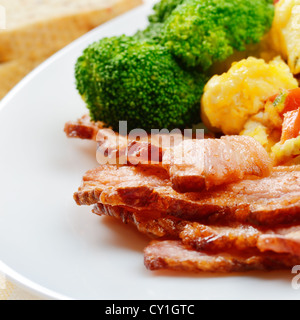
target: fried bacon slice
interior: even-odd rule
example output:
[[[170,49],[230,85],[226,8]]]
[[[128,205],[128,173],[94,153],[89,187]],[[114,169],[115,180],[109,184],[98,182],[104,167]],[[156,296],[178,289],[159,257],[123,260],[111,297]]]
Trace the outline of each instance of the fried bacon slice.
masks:
[[[187,220],[194,221],[203,220],[210,224],[227,223],[233,221],[249,224],[275,226],[282,224],[289,224],[300,221],[300,166],[292,167],[276,167],[270,176],[262,179],[244,180],[234,183],[220,186],[212,190],[193,193],[178,193],[173,188],[167,173],[162,167],[148,166],[124,166],[120,167],[104,165],[90,171],[84,176],[82,185],[73,196],[78,205],[91,205],[100,202],[107,205],[116,206],[124,206],[139,210],[159,211],[166,215],[170,215]]]
[[[300,226],[295,226],[293,227],[280,229],[274,232],[269,232],[271,233],[261,235],[258,240],[257,245],[260,251],[272,251],[280,253],[286,252],[292,254],[296,256],[300,256]]]
[[[134,203],[136,195],[140,204],[144,209],[147,209],[147,204],[152,192],[152,188],[163,187],[167,186],[171,187],[168,174],[163,168],[154,166],[125,166],[103,165],[89,171],[84,175],[82,185],[74,195],[74,199],[78,205],[92,205],[101,202],[100,199],[101,195],[104,191],[108,192],[120,187],[128,189],[127,198],[129,203],[131,197]],[[144,192],[148,193],[148,196],[142,200],[143,194]],[[132,187],[136,191],[131,195],[129,194]],[[122,203],[113,205],[123,205]],[[140,198],[138,195],[140,192]],[[149,209],[152,210],[151,206]]]
[[[99,164],[116,164],[131,165],[146,164],[161,165],[163,154],[165,150],[171,147],[170,143],[168,144],[170,138],[174,143],[178,143],[182,141],[182,134],[178,133],[174,135],[165,135],[161,134],[150,136],[144,132],[139,135],[138,140],[137,137],[123,136],[110,129],[99,129],[96,140],[98,144],[97,149],[97,160]]]
[[[257,250],[262,252],[267,251],[271,251],[279,253],[286,253],[300,257],[300,226],[296,226],[281,228],[276,228],[272,230],[262,230],[249,225],[221,226],[209,226],[197,223],[191,223],[185,225],[180,235],[182,242],[198,251],[211,252],[209,253],[227,252],[232,250],[241,252],[242,251]]]
[[[300,257],[300,226],[293,226],[270,229],[264,229],[258,228],[248,225],[237,224],[229,226],[209,226],[196,222],[192,222],[180,219],[170,216],[164,216],[161,212],[139,211],[126,207],[109,206],[99,203],[94,206],[93,212],[100,216],[104,215],[114,217],[126,224],[134,225],[138,231],[152,238],[179,239],[186,245],[198,251],[215,254],[222,252],[249,252],[249,250],[256,253],[268,251],[291,254]]]
[[[300,264],[300,258],[291,255],[272,253],[250,254],[246,255],[226,253],[221,254],[208,254],[194,250],[179,241],[173,240],[166,240],[162,241],[154,240],[144,249],[144,263],[147,269],[154,271],[155,270],[171,270],[193,272],[214,272],[220,273],[241,272],[257,270],[265,271],[290,269],[294,266]]]
[[[64,131],[66,134],[68,138],[76,138],[86,140],[92,140],[96,141],[96,138],[99,130],[105,127],[105,124],[102,122],[92,122],[89,115],[85,115],[76,121],[70,121],[65,124]]]
[[[99,164],[135,165],[140,164],[158,164],[169,170],[174,189],[180,192],[188,192],[201,191],[204,187],[208,189],[214,186],[239,180],[252,175],[261,177],[269,175],[272,167],[272,161],[262,146],[251,137],[237,136],[223,137],[219,139],[192,139],[193,135],[186,137],[180,131],[172,133],[161,133],[150,135],[143,131],[133,136],[123,136],[108,128],[104,128],[105,124],[101,122],[92,122],[89,116],[85,115],[76,122],[68,122],[65,126],[65,131],[68,137],[93,140],[97,141],[97,160]]]
[[[194,222],[188,225],[186,225],[180,235],[182,242],[198,251],[210,252],[214,253],[232,250],[243,251],[257,248],[257,243],[258,239],[262,233],[256,228],[249,225],[223,226],[209,226]]]
[[[68,137],[93,140],[98,143],[98,151],[104,156],[105,164],[87,172],[83,178],[82,184],[73,197],[78,205],[94,205],[93,213],[114,217],[126,224],[133,224],[138,230],[151,238],[160,239],[152,242],[145,248],[144,255],[145,266],[150,270],[162,269],[195,272],[237,272],[255,270],[270,270],[289,269],[300,263],[300,166],[272,168],[271,160],[260,146],[256,146],[254,140],[246,137],[224,137],[220,139],[196,140],[188,140],[184,141],[173,139],[173,144],[162,146],[163,135],[157,135],[149,141],[149,136],[132,139],[118,135],[109,129],[105,129],[105,124],[100,122],[93,123],[87,115],[75,122],[66,123],[65,130]],[[115,163],[107,164],[107,160],[118,159]],[[127,160],[126,166],[119,166]],[[182,154],[182,146],[186,147]]]
[[[193,136],[192,132],[189,134],[183,135],[182,131],[177,130],[167,133],[162,132],[149,135],[143,130],[137,130],[125,136],[117,133],[110,129],[99,129],[96,139],[98,143],[97,152],[97,159],[99,164],[113,164],[134,165],[143,164],[162,165],[163,159],[163,155],[169,150],[181,144],[185,140],[192,140]],[[202,138],[205,136],[200,134],[198,136]],[[164,162],[167,163],[167,159],[165,158]]]
[[[64,131],[68,138],[77,138],[85,140],[92,140],[98,142],[97,151],[97,159],[100,164],[127,164],[131,165],[144,164],[161,164],[164,151],[180,143],[184,139],[181,130],[173,130],[172,132],[168,133],[163,130],[156,134],[149,135],[143,130],[125,136],[121,135],[109,128],[102,121],[94,122],[91,120],[89,115],[85,115],[76,121],[70,121],[65,124]],[[185,139],[190,139],[194,136],[190,134],[185,136]]]
[[[248,178],[252,176],[263,177],[269,176],[273,167],[272,161],[265,149],[255,139],[245,136],[226,136],[219,139],[200,139],[186,140],[165,153],[163,159],[163,165],[169,172],[174,189],[179,192],[195,192],[221,185],[230,183]]]
[[[115,206],[109,206],[98,203],[93,207],[93,213],[102,216],[104,215],[113,217],[121,221],[125,224],[130,224],[135,226],[139,232],[145,234],[151,238],[159,238],[178,239],[180,234],[188,222],[171,216],[164,217],[161,213],[157,212],[149,211],[137,211],[127,207]]]

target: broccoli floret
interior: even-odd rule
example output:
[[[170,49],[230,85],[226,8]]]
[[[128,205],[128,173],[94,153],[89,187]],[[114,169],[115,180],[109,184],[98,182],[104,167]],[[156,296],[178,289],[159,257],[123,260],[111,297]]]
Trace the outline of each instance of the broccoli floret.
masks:
[[[259,42],[263,36],[271,27],[274,15],[274,6],[272,0],[185,0],[182,4],[178,5],[170,14],[164,23],[160,42],[168,47],[174,55],[182,61],[187,66],[192,67],[201,66],[205,71],[215,62],[224,60],[233,54],[234,50],[243,51],[246,45]]]
[[[89,46],[78,60],[76,66],[76,77],[78,90],[86,102],[89,109],[92,120],[101,120],[117,131],[119,126],[119,121],[126,120],[128,125],[128,129],[142,128],[148,131],[155,128],[159,129],[166,128],[170,129],[177,128],[182,128],[200,121],[200,100],[206,80],[204,76],[194,71],[187,71],[180,67],[173,58],[169,50],[153,41],[139,39],[123,35],[119,37],[105,38]]]
[[[171,14],[175,8],[179,5],[185,1],[183,0],[162,0],[157,3],[153,6],[154,13],[148,16],[149,24],[144,30],[139,30],[135,35],[136,38],[143,39],[151,39],[160,42],[164,26],[164,23]]]
[[[148,15],[149,25],[143,30],[139,30],[135,35],[136,38],[143,39],[151,39],[156,41],[160,41],[162,33],[162,30],[164,26],[164,23],[176,7],[180,4],[184,2],[184,0],[162,0],[157,3],[153,6],[154,13],[149,16]]]
[[[144,30],[139,30],[139,31],[135,33],[134,37],[137,39],[142,40],[150,40],[154,41],[159,42],[161,38],[162,29],[163,27],[163,23],[157,22],[156,23],[152,23],[147,26]]]
[[[128,129],[141,128],[149,131],[153,128],[161,129],[165,128],[169,129],[189,127],[200,121],[200,102],[204,86],[208,77],[203,74],[214,62],[222,61],[231,56],[234,50],[244,50],[246,45],[257,43],[271,26],[274,14],[273,0],[163,0],[154,7],[154,14],[149,17],[150,24],[147,28],[130,37],[124,35],[119,37],[106,38],[89,46],[78,60],[76,66],[76,80],[78,90],[86,102],[89,109],[92,120],[104,122],[115,130],[119,129],[119,121],[126,120],[128,124]]]
[[[172,12],[176,7],[184,2],[184,0],[162,0],[157,3],[153,6],[154,13],[149,16],[148,19],[151,23],[161,23],[165,22]]]

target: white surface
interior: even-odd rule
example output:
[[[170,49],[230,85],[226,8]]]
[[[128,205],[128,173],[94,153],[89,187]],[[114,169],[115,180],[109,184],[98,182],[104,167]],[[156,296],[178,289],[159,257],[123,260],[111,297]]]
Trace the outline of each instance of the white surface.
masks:
[[[63,130],[64,122],[76,119],[86,112],[83,102],[78,95],[74,85],[74,62],[88,44],[104,36],[116,35],[125,32],[129,34],[135,31],[137,26],[144,28],[150,5],[134,10],[106,24],[77,41],[57,54],[32,73],[3,100],[0,106],[0,198],[0,270],[6,273],[9,279],[34,293],[46,298],[65,299],[191,299],[300,299],[300,290],[293,290],[291,283],[293,275],[289,272],[237,274],[231,275],[193,275],[164,272],[153,273],[146,270],[143,264],[143,248],[148,244],[148,239],[131,228],[108,218],[101,218],[92,214],[90,208],[76,206],[72,197],[73,193],[77,188],[85,171],[96,166],[94,143],[66,139]]]

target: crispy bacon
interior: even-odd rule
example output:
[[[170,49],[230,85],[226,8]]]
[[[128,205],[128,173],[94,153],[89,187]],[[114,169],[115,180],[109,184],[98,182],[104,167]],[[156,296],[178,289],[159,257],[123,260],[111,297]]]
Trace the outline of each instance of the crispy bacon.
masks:
[[[171,216],[165,217],[159,212],[147,211],[135,211],[130,208],[126,207],[108,206],[99,203],[94,206],[93,212],[98,215],[102,216],[103,215],[110,216],[122,221],[123,223],[127,224],[131,224],[135,226],[139,232],[147,235],[152,238],[159,238],[178,239],[180,233],[188,222]]]
[[[137,230],[153,238],[162,240],[152,242],[145,249],[145,265],[149,270],[169,269],[196,272],[204,271],[213,272],[233,272],[237,271],[289,269],[300,262],[300,166],[272,168],[271,160],[253,139],[242,137],[224,137],[220,139],[196,140],[188,140],[163,147],[161,143],[162,135],[158,135],[149,142],[149,136],[132,139],[118,135],[108,129],[104,129],[104,124],[91,122],[89,117],[84,117],[75,123],[66,123],[65,130],[67,136],[98,141],[98,149],[106,159],[117,159],[116,163],[101,165],[97,168],[89,171],[84,175],[82,184],[73,197],[78,205],[94,205],[93,212],[99,215],[107,215],[136,226]],[[182,155],[180,148],[183,144],[187,148]],[[155,154],[155,162],[150,162]]]
[[[239,224],[232,226],[209,226],[197,223],[186,224],[180,235],[180,237],[185,245],[188,245],[198,251],[201,251],[213,253],[237,251],[241,252],[245,251],[254,250],[258,252],[271,251],[279,253],[286,253],[300,257],[300,226],[294,226],[290,227],[269,229],[265,230],[260,228],[255,228],[252,226]]]
[[[286,253],[300,257],[300,226],[292,226],[270,229],[257,228],[249,225],[237,224],[226,226],[210,226],[195,222],[187,221],[170,216],[165,216],[159,212],[134,210],[131,208],[125,207],[109,206],[99,203],[94,206],[93,212],[100,216],[104,215],[116,218],[126,224],[131,224],[135,226],[139,232],[143,233],[152,238],[179,239],[186,245],[198,251],[214,254],[225,252],[252,252],[256,253],[267,251],[271,251],[279,253]]]
[[[270,175],[273,167],[272,161],[265,149],[253,138],[245,136],[226,136],[219,139],[185,140],[185,141],[166,152],[163,158],[163,165],[169,172],[174,189],[179,192],[195,192],[221,185],[230,183],[254,176],[259,177],[265,177]]]
[[[178,241],[174,240],[170,240],[160,241],[154,240],[144,249],[144,263],[147,269],[152,270],[172,270],[192,272],[216,272],[220,273],[241,272],[256,270],[271,270],[290,269],[294,266],[300,264],[300,257],[290,256],[292,255],[268,253],[242,255],[226,253],[213,255],[194,250]]]
[[[76,122],[68,122],[65,126],[65,131],[68,137],[93,140],[97,141],[97,159],[99,164],[131,165],[144,164],[158,164],[169,170],[173,186],[178,192],[188,192],[201,191],[204,187],[208,189],[216,185],[233,182],[252,175],[261,177],[269,175],[272,165],[271,160],[262,146],[252,138],[239,136],[222,137],[221,139],[190,139],[194,136],[184,137],[181,131],[173,133],[161,133],[150,135],[143,131],[135,136],[123,136],[108,128],[104,128],[105,124],[101,122],[92,122],[87,114]]]
[[[74,195],[74,199],[78,205],[92,205],[98,203],[101,195],[104,191],[109,192],[110,189],[113,193],[116,187],[127,188],[129,192],[127,199],[130,202],[131,195],[129,194],[131,188],[137,189],[140,185],[140,195],[145,190],[151,192],[147,188],[164,187],[167,185],[171,186],[168,174],[163,168],[154,166],[127,166],[103,165],[87,172],[83,178],[82,186],[79,189]],[[148,196],[144,200],[144,208],[147,208]],[[132,195],[133,202],[137,193]],[[123,205],[121,202],[119,205]]]
[[[272,251],[280,253],[286,252],[296,256],[300,256],[300,226],[294,226],[289,228],[285,228],[269,232],[260,236],[257,243],[257,247],[262,251]]]
[[[215,253],[235,250],[236,251],[243,251],[257,249],[257,242],[259,237],[262,233],[256,228],[249,225],[223,226],[209,226],[194,222],[185,226],[183,230],[180,234],[180,238],[184,244],[188,245],[198,251],[201,251]]]
[[[150,164],[161,164],[164,150],[168,148],[167,144],[163,142],[168,137],[162,134],[150,136],[141,134],[138,140],[134,139],[129,136],[123,136],[109,129],[99,129],[96,140],[98,144],[97,149],[97,160],[99,164],[120,164],[127,165]],[[180,133],[176,138],[173,136],[175,141],[183,137]]]
[[[100,202],[104,204],[115,206],[125,206],[140,210],[158,211],[187,220],[196,220],[209,219],[211,224],[222,221],[226,223],[230,221],[237,221],[257,225],[267,225],[271,226],[296,222],[300,222],[300,166],[292,167],[276,167],[270,176],[262,179],[245,180],[230,184],[221,186],[212,190],[194,193],[178,193],[173,189],[167,172],[159,167],[143,166],[131,167],[102,166],[88,172],[84,177],[82,187],[73,195],[78,205],[91,205]]]
[[[151,135],[141,130],[134,135],[130,134],[125,136],[119,134],[106,126],[105,123],[99,121],[95,122],[91,120],[89,115],[85,115],[76,121],[70,121],[65,124],[64,130],[68,138],[77,138],[85,140],[93,140],[98,143],[97,152],[97,159],[100,164],[127,164],[131,165],[142,164],[161,164],[164,151],[180,143],[183,139],[183,134],[179,129],[169,133],[162,131]],[[191,138],[194,136],[185,136],[185,138]]]
[[[92,140],[96,141],[96,139],[99,129],[105,128],[105,124],[102,122],[95,122],[91,121],[90,116],[86,115],[85,115],[76,121],[70,121],[65,124],[64,131],[66,134],[68,138],[76,138],[86,140]]]

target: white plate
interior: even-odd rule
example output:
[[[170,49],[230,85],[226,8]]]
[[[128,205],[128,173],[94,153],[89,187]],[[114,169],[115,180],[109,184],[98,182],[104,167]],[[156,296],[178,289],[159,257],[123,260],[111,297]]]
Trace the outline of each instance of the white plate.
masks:
[[[143,249],[149,240],[132,228],[117,222],[113,219],[98,217],[92,214],[90,208],[76,206],[72,198],[73,193],[77,188],[85,171],[96,166],[94,144],[66,138],[63,131],[64,122],[76,119],[87,111],[74,86],[74,63],[85,47],[92,42],[102,37],[115,35],[125,32],[129,34],[146,25],[146,17],[153,5],[149,4],[136,9],[104,25],[75,42],[54,56],[32,73],[13,90],[1,103],[0,118],[0,198],[0,268],[9,278],[32,292],[47,298],[60,299],[148,299],[299,299],[300,291],[292,288],[292,272],[255,273],[227,275],[191,275],[172,272],[162,272],[154,273],[146,270],[143,264]]]

